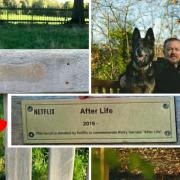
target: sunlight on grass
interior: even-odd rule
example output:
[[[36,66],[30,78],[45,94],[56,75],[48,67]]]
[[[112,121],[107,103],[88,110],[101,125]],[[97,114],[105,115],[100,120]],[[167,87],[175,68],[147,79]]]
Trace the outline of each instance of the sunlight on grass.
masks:
[[[25,20],[29,21],[32,20],[37,21],[35,20],[44,21],[42,20],[47,21],[67,21],[71,19],[70,17],[66,18],[68,17],[61,17],[47,16],[43,16],[31,15],[27,15],[19,14],[21,15],[12,14],[6,15],[8,14],[2,14],[4,15],[0,15],[0,19],[3,20],[23,20],[27,21]]]

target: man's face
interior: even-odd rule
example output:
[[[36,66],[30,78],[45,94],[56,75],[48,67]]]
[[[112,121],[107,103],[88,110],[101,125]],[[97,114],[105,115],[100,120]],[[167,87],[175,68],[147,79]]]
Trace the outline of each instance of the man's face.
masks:
[[[174,64],[178,64],[178,63],[180,60],[180,41],[175,41],[177,40],[168,42],[167,41],[164,51],[165,58],[166,58],[168,59],[170,63]]]

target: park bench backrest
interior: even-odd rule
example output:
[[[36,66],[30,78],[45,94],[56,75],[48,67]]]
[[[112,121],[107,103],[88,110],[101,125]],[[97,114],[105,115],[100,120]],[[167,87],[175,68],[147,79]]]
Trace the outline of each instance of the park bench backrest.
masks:
[[[32,178],[32,149],[31,147],[25,148],[17,147],[19,148],[9,148],[7,145],[7,132],[6,130],[5,137],[5,165],[6,173],[5,171],[6,179],[7,180],[31,180]],[[48,180],[73,180],[74,159],[75,157],[75,148],[51,148],[49,149],[48,168]],[[4,107],[4,118],[7,119],[7,95],[4,95],[3,101]],[[87,179],[88,180],[88,176]]]
[[[32,149],[30,148],[6,148],[6,160],[5,158],[6,164],[6,180],[31,180],[32,178]],[[48,176],[48,180],[60,180],[58,179],[65,180],[73,180],[73,175],[74,159],[75,149],[73,148],[50,148],[49,151],[49,155]]]
[[[120,93],[120,88],[119,81],[105,80],[92,79],[92,93]]]
[[[4,94],[9,93],[57,93],[64,92],[69,93],[82,92],[89,92],[89,82],[88,84],[89,76],[89,69],[88,64],[89,53],[88,49],[76,49],[72,50],[68,49],[51,49],[47,50],[0,50],[0,93]]]

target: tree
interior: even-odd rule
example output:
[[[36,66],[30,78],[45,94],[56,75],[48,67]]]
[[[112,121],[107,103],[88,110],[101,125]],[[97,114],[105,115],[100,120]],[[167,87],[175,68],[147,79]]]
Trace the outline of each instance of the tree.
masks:
[[[131,21],[127,18],[129,15],[130,9],[132,5],[128,3],[130,0],[126,4],[122,3],[117,7],[117,3],[107,0],[93,0],[92,3],[92,34],[92,74],[93,78],[108,80],[117,80],[118,76],[123,73],[128,62],[130,58],[130,48],[133,25]]]
[[[31,7],[33,2],[33,0],[24,0],[24,4],[26,4],[26,7]]]
[[[73,10],[72,14],[72,18],[70,22],[73,23],[77,23],[81,24],[85,23],[84,8],[84,0],[74,0]]]
[[[16,0],[3,0],[3,3],[5,7],[17,7],[17,3]]]
[[[66,1],[63,5],[64,10],[65,9],[69,9],[73,7],[73,5],[70,1]]]
[[[3,0],[0,0],[0,7],[3,7]]]
[[[32,5],[32,7],[37,8],[43,8],[47,7],[47,1],[45,0],[37,0],[39,1],[34,1]]]
[[[63,3],[58,1],[59,0],[52,0],[54,1],[50,0],[46,0],[46,4],[47,8],[61,8],[63,5]],[[43,1],[44,1],[45,0],[43,0]]]
[[[19,4],[20,6],[20,7],[24,8],[28,6],[27,1],[25,0],[21,0]]]

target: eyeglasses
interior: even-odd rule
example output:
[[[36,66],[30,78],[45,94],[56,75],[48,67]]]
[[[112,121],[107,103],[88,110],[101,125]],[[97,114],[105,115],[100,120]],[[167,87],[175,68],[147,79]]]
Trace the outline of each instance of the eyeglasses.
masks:
[[[180,48],[169,48],[165,50],[169,53],[170,53],[174,51],[175,52],[179,52],[180,50]]]

